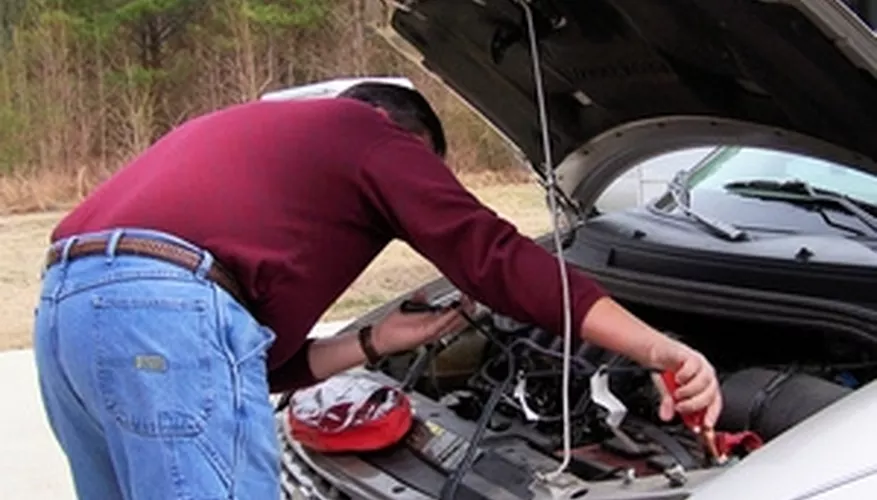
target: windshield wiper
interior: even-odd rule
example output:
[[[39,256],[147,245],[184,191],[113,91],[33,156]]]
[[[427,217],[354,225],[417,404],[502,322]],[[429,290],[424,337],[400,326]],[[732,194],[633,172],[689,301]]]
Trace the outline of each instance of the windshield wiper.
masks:
[[[816,189],[807,182],[800,180],[781,181],[757,179],[752,180],[732,182],[722,186],[727,190],[733,192],[751,192],[756,196],[782,200],[792,203],[832,203],[839,206],[858,219],[873,232],[877,236],[877,218],[861,207],[859,202],[846,195],[822,189]],[[823,210],[819,208],[819,213],[826,224],[856,233],[860,236],[865,236],[860,230],[831,221]]]
[[[730,241],[742,241],[748,239],[748,234],[744,231],[729,223],[721,221],[701,215],[690,208],[690,191],[688,187],[690,174],[688,170],[683,170],[676,173],[673,178],[668,184],[668,191],[676,204],[685,215],[707,229],[713,234],[723,239]]]

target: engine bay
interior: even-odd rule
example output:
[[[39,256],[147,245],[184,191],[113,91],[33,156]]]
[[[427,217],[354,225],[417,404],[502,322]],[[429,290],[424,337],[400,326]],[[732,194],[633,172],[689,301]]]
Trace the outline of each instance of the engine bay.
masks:
[[[413,428],[400,443],[382,452],[358,454],[357,459],[426,498],[443,498],[456,474],[460,476],[453,498],[486,498],[683,499],[694,485],[745,458],[753,447],[751,442],[732,443],[727,463],[714,462],[695,435],[677,418],[664,423],[658,416],[659,393],[654,382],[654,373],[621,356],[587,343],[576,342],[570,376],[572,460],[566,470],[564,493],[539,494],[539,475],[557,467],[561,459],[563,426],[561,409],[562,337],[489,311],[480,311],[465,332],[414,351],[391,356],[362,372],[409,393],[416,414]],[[667,313],[632,304],[625,304],[643,318],[703,352],[716,366],[722,386],[724,408],[716,430],[725,433],[751,432],[765,443],[874,378],[876,366],[864,351],[825,332],[717,321],[713,318]],[[287,454],[299,458],[308,453],[300,448]],[[309,460],[331,460],[311,453]]]
[[[428,366],[418,369],[427,353],[390,361],[384,369],[387,374],[444,405],[464,420],[475,421],[486,411],[492,411],[486,427],[496,434],[515,428],[536,448],[557,456],[561,447],[562,424],[560,390],[561,385],[562,341],[560,337],[535,327],[519,324],[507,318],[488,315],[477,331],[447,347]],[[664,423],[657,415],[659,396],[649,371],[620,356],[597,347],[579,342],[574,347],[571,382],[574,458],[569,470],[588,481],[613,478],[629,478],[672,473],[676,464],[687,470],[713,466],[695,436],[678,421]],[[849,392],[849,387],[788,367],[778,369],[751,367],[722,373],[723,391],[728,399],[719,429],[734,432],[751,430],[768,440]],[[623,414],[619,428],[613,429],[607,417],[614,412]],[[484,408],[495,391],[503,393],[494,409]],[[622,406],[605,404],[606,390],[618,399]],[[791,405],[789,391],[798,394]],[[745,450],[737,450],[737,458],[745,457]]]

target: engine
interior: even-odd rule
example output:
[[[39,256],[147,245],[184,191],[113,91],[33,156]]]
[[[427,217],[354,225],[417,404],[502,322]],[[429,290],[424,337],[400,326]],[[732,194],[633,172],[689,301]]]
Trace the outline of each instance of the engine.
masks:
[[[381,369],[405,385],[441,403],[463,419],[477,422],[493,433],[509,433],[527,441],[534,448],[555,456],[561,454],[563,431],[562,406],[562,339],[555,334],[496,315],[485,315],[474,324],[471,331],[429,351],[391,358]],[[569,401],[572,426],[573,460],[568,470],[588,481],[632,476],[669,475],[676,466],[688,470],[715,466],[697,438],[677,419],[664,423],[657,415],[659,396],[651,371],[604,349],[575,341],[571,365]],[[725,406],[717,430],[729,432],[752,431],[762,439],[769,440],[851,391],[849,387],[788,367],[745,366],[721,373]],[[735,447],[732,460],[746,456],[747,446]]]

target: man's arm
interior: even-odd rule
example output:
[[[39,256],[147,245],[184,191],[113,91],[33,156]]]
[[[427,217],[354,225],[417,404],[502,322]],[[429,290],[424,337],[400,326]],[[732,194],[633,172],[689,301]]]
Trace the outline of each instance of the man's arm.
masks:
[[[316,380],[323,380],[335,374],[366,363],[366,356],[360,345],[356,331],[347,331],[332,337],[317,340],[311,344],[308,354],[308,361],[313,375]]]
[[[653,355],[654,351],[667,340],[666,336],[658,332],[622,307],[613,300],[607,297],[597,301],[587,313],[578,329],[579,336],[584,340],[592,342],[611,351],[623,353],[635,361],[645,366],[654,366]]]
[[[463,291],[500,312],[558,333],[563,332],[562,289],[556,258],[483,205],[461,185],[442,161],[413,136],[400,130],[374,147],[364,159],[360,171],[360,181],[365,197],[395,234],[433,262],[446,277]],[[574,267],[568,265],[573,327],[582,338],[654,368],[675,370],[680,387],[678,411],[686,411],[708,407],[707,426],[717,420],[721,402],[713,369],[703,356],[650,327],[612,300],[596,282]],[[665,396],[662,411],[666,417],[665,406],[672,401]]]
[[[562,332],[563,322],[560,274],[557,259],[531,239],[520,234],[516,227],[484,205],[462,186],[447,166],[412,135],[401,131],[390,133],[365,156],[359,169],[359,182],[366,203],[394,236],[405,241],[435,265],[451,282],[468,295],[498,311],[526,323],[536,324],[555,333]],[[599,284],[571,265],[567,265],[574,325],[580,325],[589,308],[606,294]]]
[[[291,390],[308,386],[366,362],[367,356],[360,342],[358,331],[349,331],[324,339],[309,339],[291,360],[272,373],[271,381],[272,391]],[[442,336],[458,332],[468,324],[458,312],[461,309],[455,308],[436,312],[408,313],[394,310],[371,328],[371,346],[377,354],[383,356],[408,350]],[[474,305],[468,298],[464,298],[458,307],[470,314],[474,313]],[[420,302],[427,300],[424,295],[417,293],[411,298]]]
[[[581,338],[613,351],[625,353],[636,362],[646,366],[656,365],[655,355],[667,344],[667,337],[653,329],[606,296],[597,301],[587,314],[579,327],[573,326]],[[347,331],[333,337],[315,340],[309,344],[307,356],[313,379],[322,380],[335,374],[365,363],[367,357],[360,345],[356,331]],[[410,336],[409,325],[404,328],[390,324],[390,330],[400,330],[389,334],[378,325],[376,329],[375,342],[376,350],[383,355],[401,350],[396,344],[404,339],[393,338],[395,332],[400,337]],[[625,332],[624,336],[617,333]]]
[[[581,338],[612,351],[624,354],[642,365],[656,369],[674,371],[679,387],[675,395],[679,402],[674,403],[673,397],[662,388],[660,414],[663,419],[669,420],[675,411],[685,413],[706,409],[704,424],[711,428],[718,419],[722,406],[722,398],[714,369],[702,354],[675,340],[655,330],[608,297],[604,297],[596,302],[589,310],[580,327]]]
[[[269,374],[270,392],[290,391],[310,386],[335,374],[366,363],[366,356],[359,344],[357,332],[346,331],[332,337],[321,339],[308,339],[295,355]]]

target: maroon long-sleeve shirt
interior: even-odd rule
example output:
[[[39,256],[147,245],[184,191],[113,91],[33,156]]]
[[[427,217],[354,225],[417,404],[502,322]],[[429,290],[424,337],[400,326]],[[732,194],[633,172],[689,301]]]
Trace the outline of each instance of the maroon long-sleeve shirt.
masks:
[[[346,99],[325,99],[308,101],[256,102],[235,106],[196,118],[176,128],[101,186],[60,223],[52,235],[53,240],[80,233],[120,227],[134,227],[166,231],[209,250],[235,276],[251,300],[251,313],[278,336],[268,355],[273,391],[314,383],[306,358],[306,335],[320,316],[393,238],[401,238],[436,265],[448,279],[473,298],[519,320],[540,325],[551,331],[562,332],[561,286],[555,258],[479,202],[457,180],[443,162],[421,141],[366,104]],[[604,294],[600,287],[582,273],[570,268],[574,326],[579,325],[592,304]]]

